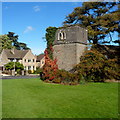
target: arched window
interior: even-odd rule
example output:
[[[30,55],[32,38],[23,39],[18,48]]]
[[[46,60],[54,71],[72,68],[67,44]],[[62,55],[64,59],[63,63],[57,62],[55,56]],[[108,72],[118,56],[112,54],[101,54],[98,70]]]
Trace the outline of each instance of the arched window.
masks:
[[[66,39],[66,33],[65,32],[60,30],[60,32],[58,34],[58,40],[62,40]]]
[[[66,39],[66,34],[63,30],[63,39]]]
[[[62,31],[59,35],[60,40],[62,40],[63,39],[63,35]]]

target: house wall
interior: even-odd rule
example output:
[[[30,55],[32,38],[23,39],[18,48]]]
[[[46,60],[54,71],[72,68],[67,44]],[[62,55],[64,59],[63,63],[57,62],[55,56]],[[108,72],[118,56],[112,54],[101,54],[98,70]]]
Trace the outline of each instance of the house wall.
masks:
[[[44,66],[45,62],[45,57],[43,57],[40,62],[40,68],[42,68]]]
[[[33,71],[36,70],[36,66],[37,66],[36,62],[36,58],[34,54],[33,56],[33,53],[30,51],[32,50],[28,51],[28,53],[24,56],[22,60],[18,61],[21,63],[22,63],[25,69],[25,70],[29,70]]]
[[[40,64],[40,62],[36,62],[36,67],[40,67],[41,62]]]
[[[36,62],[36,66],[42,68],[44,66],[45,62],[45,57],[44,57],[39,61],[41,62]]]
[[[32,71],[36,70],[37,62],[36,61],[36,57],[31,51],[30,49],[25,56],[21,59],[18,59],[18,63],[19,61],[22,65],[23,64],[25,70],[29,70],[30,69]],[[4,69],[4,65],[7,64],[7,63],[12,61],[14,59],[8,59],[4,50],[3,50],[0,55],[0,67],[2,68],[3,67]]]
[[[9,60],[6,55],[4,51],[5,50],[3,50],[0,55],[0,66],[3,67],[4,70],[4,65],[8,63],[9,61]]]

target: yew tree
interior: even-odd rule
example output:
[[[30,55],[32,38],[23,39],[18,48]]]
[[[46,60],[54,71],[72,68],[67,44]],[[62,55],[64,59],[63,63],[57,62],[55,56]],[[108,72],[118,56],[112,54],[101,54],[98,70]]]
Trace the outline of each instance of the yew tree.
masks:
[[[88,38],[89,42],[93,43],[94,44],[103,43],[108,42],[108,43],[112,41],[113,42],[119,43],[119,41],[118,39],[114,40],[112,38],[112,34],[117,33],[119,33],[119,3],[117,2],[83,2],[82,6],[74,8],[73,12],[67,16],[64,22],[64,26],[71,25],[77,25],[75,24],[82,26],[80,27],[84,27],[88,29]],[[107,41],[105,40],[106,36],[108,38]]]

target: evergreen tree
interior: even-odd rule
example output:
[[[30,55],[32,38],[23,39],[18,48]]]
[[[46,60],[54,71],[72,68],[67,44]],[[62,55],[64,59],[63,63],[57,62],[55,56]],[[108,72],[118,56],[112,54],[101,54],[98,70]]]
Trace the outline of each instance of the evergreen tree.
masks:
[[[93,44],[102,43],[113,41],[111,33],[119,32],[119,8],[118,10],[119,3],[115,2],[84,2],[82,5],[82,7],[78,7],[74,8],[74,11],[66,17],[66,20],[64,21],[64,25],[76,25],[76,24],[81,26],[82,27],[86,27],[84,28],[88,29],[88,38],[89,42],[92,42]],[[106,41],[105,42],[105,38],[107,35],[107,38],[109,34],[110,39]],[[119,41],[116,42],[119,43]]]
[[[14,47],[18,50],[26,50],[31,48],[28,48],[26,44],[21,42],[18,42],[18,37],[20,36],[14,34],[16,33],[13,32],[8,32],[8,34],[7,35],[3,35],[3,37],[1,37],[1,41],[3,41],[2,44],[2,48],[5,49],[12,49],[10,48]],[[7,46],[6,45],[7,43],[11,44]],[[6,47],[5,48],[5,46],[6,46]]]

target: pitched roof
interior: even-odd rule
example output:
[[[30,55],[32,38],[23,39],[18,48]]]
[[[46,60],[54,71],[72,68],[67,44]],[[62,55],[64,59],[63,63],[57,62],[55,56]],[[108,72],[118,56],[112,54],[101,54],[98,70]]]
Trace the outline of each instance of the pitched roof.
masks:
[[[44,54],[41,54],[37,56],[37,60],[39,63],[44,56]]]
[[[26,55],[29,50],[23,50],[11,49],[13,50],[8,49],[4,49],[5,55],[6,53],[7,58],[14,58],[18,59],[22,58]]]

